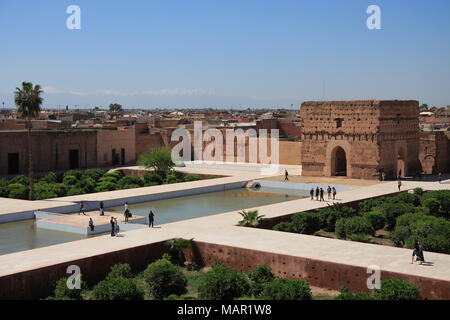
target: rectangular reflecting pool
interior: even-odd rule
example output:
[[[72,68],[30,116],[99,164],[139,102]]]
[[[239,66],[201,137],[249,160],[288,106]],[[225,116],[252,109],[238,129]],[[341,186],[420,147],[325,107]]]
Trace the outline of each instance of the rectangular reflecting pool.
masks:
[[[231,211],[244,209],[303,198],[307,196],[308,190],[296,190],[262,187],[258,189],[252,189],[242,188],[218,192],[214,192],[197,195],[161,200],[129,205],[130,212],[135,215],[147,216],[151,208],[155,214],[155,225],[221,213]],[[35,220],[26,220],[12,223],[0,224],[0,255],[42,247],[88,238],[90,236],[86,236],[65,232],[55,231],[36,228]],[[124,206],[105,208],[105,211],[124,212]]]
[[[170,199],[160,200],[129,205],[129,209],[133,215],[148,216],[150,210],[153,210],[155,217],[155,224],[163,224],[183,220],[226,212],[267,205],[286,201],[295,200],[306,197],[308,192],[304,190],[294,190],[263,187],[257,189],[253,189],[243,188],[183,197]],[[108,211],[119,212],[124,212],[124,206],[120,206],[108,208]]]

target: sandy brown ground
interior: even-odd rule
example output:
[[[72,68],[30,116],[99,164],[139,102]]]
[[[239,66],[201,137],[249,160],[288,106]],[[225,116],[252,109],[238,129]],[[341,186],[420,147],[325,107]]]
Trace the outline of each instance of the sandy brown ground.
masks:
[[[339,291],[325,288],[310,286],[312,295],[317,299],[331,299],[339,295],[340,294]]]
[[[315,184],[313,183],[332,185],[340,185],[363,186],[369,186],[388,182],[382,182],[375,180],[352,179],[343,177],[314,177],[294,175],[289,175],[289,182],[300,183],[310,183]],[[284,182],[284,175],[271,177],[261,179],[264,180]]]

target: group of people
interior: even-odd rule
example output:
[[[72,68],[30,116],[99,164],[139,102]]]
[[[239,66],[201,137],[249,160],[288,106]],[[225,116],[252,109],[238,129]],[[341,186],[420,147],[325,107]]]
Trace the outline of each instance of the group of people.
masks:
[[[310,192],[311,200],[314,200],[314,196],[315,196],[317,201],[325,201],[324,196],[324,190],[321,186],[319,189],[318,185],[315,189],[313,188],[311,188]],[[335,200],[336,198],[337,192],[335,187],[334,186],[332,187],[328,186],[327,189],[328,200]]]
[[[110,223],[111,225],[111,236],[115,236],[119,231],[119,227],[118,223],[117,218],[111,217]],[[128,223],[129,219],[133,216],[128,206],[128,202],[125,202],[124,207],[124,217],[125,223]],[[152,210],[150,210],[148,216],[148,220],[149,228],[154,226],[154,219],[155,215]],[[99,208],[100,216],[104,216],[104,205],[103,201],[99,201]],[[81,201],[80,204],[79,211],[79,215],[84,214],[82,215],[86,215],[83,201]],[[95,227],[92,217],[89,218],[89,222],[88,224],[91,231],[94,231]]]

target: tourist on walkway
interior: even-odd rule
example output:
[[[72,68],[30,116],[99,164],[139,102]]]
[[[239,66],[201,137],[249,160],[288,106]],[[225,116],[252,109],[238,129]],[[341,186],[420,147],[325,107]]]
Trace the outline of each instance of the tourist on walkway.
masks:
[[[100,215],[100,216],[104,216],[104,208],[103,201],[100,201],[99,205]]]
[[[288,172],[285,168],[285,177],[284,181],[288,181],[289,180],[288,177]]]
[[[315,194],[317,202],[319,199],[319,194],[320,192],[319,187],[316,187]]]
[[[89,226],[92,232],[94,231],[94,224],[92,219],[90,216],[89,222]]]
[[[114,218],[114,223],[116,236],[118,234],[120,229],[119,227],[117,218]]]
[[[152,210],[150,210],[149,215],[149,228],[152,227],[153,229],[154,219],[154,214]]]
[[[423,252],[423,247],[421,243],[422,242],[418,242],[418,257],[420,260],[421,261],[420,264],[423,264],[425,262]]]
[[[381,180],[382,182],[385,181],[385,173],[383,172],[381,172]]]
[[[401,180],[398,180],[398,190],[400,191],[402,183]]]
[[[310,191],[311,200],[313,200],[314,194],[314,188],[312,187]]]
[[[440,172],[439,171],[438,178],[439,183],[441,183],[442,179],[442,173]]]
[[[129,218],[129,213],[128,204],[129,203],[125,202],[125,209],[124,213],[125,223],[127,223]]]
[[[320,189],[320,201],[325,201],[324,198],[324,191],[322,187]]]
[[[327,190],[328,200],[332,199],[331,198],[331,194],[332,190],[330,186],[328,186]]]
[[[413,249],[412,257],[412,261],[411,264],[415,263],[414,262],[414,258],[416,255],[418,259],[419,255],[419,245],[417,240],[414,240]]]
[[[337,193],[337,192],[334,186],[332,188],[333,199],[334,201]]]
[[[84,209],[84,204],[82,200],[80,203],[79,216],[82,212],[84,216],[85,214],[86,216]]]
[[[112,216],[110,221],[111,227],[111,236],[115,236],[115,230],[116,230],[114,218]]]

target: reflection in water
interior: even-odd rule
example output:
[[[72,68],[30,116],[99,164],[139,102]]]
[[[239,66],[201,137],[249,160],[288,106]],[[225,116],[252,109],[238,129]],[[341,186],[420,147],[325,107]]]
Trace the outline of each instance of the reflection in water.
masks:
[[[290,194],[286,194],[286,189],[262,188],[257,190],[244,188],[184,197],[176,199],[172,199],[160,200],[130,205],[129,208],[132,213],[136,215],[147,216],[151,208],[155,214],[155,224],[161,224],[215,214],[225,212],[244,209],[303,198],[307,195],[305,190],[289,190]],[[123,206],[109,208],[106,210],[117,212],[123,212]]]
[[[86,236],[70,233],[49,230],[39,229],[36,228],[34,220],[27,220],[25,221],[21,221],[4,224],[0,224],[0,255],[20,251],[26,250],[72,241],[88,238]]]
[[[225,212],[250,208],[302,198],[308,195],[308,191],[302,190],[290,190],[288,195],[286,189],[262,188],[258,189],[247,189],[243,188],[211,193],[149,202],[138,204],[134,204],[129,206],[131,212],[136,215],[147,216],[150,209],[154,210],[155,216],[155,224],[159,225],[166,223],[210,215]],[[88,237],[77,234],[41,229],[37,229],[34,220],[27,220],[25,221],[15,222],[4,224],[0,224],[0,255],[20,251],[43,247],[66,242],[84,239]],[[109,211],[123,212],[123,206],[105,209]]]

